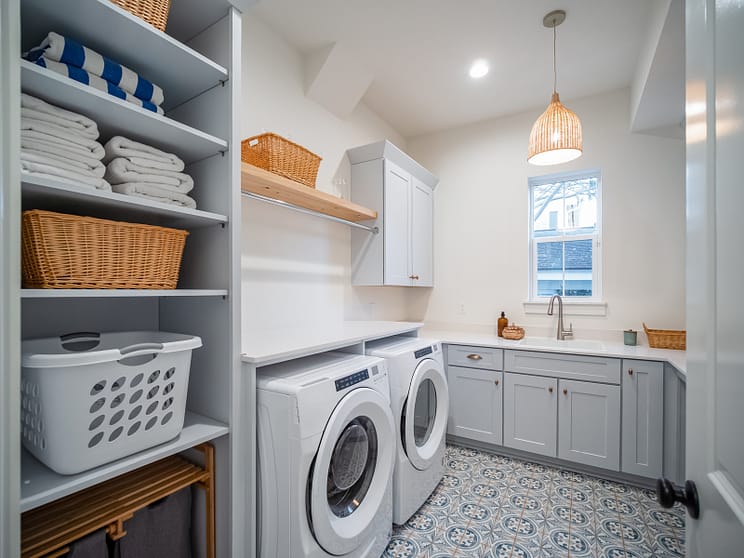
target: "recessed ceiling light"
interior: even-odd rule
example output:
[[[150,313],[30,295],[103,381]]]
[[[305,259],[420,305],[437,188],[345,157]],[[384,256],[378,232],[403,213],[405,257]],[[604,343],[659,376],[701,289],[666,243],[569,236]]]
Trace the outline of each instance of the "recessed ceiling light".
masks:
[[[489,71],[489,67],[487,61],[483,59],[479,59],[474,61],[470,68],[469,73],[470,77],[476,79],[484,77]]]

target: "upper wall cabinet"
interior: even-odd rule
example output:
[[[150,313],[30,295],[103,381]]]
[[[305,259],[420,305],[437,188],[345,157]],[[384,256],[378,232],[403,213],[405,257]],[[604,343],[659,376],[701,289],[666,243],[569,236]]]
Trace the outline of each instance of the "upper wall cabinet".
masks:
[[[377,211],[378,217],[375,223],[381,232],[375,235],[353,229],[351,242],[352,262],[352,284],[359,286],[375,286],[384,285],[433,287],[433,190],[438,182],[437,178],[407,155],[388,141],[383,141],[349,150],[348,154],[351,164],[351,196],[353,201]]]

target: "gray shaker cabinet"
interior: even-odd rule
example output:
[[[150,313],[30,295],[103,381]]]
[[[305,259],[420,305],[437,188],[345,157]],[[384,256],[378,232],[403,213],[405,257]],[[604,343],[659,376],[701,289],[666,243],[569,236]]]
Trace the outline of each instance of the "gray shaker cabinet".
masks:
[[[504,376],[504,445],[511,448],[527,451],[551,457],[556,457],[557,403],[557,388],[558,380],[554,378],[517,374],[506,372]]]

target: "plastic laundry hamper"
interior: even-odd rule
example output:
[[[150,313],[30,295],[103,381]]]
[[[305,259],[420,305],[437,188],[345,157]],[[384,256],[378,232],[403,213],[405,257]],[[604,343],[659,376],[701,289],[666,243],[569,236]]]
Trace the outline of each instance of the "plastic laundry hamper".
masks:
[[[200,337],[164,332],[135,331],[110,333],[76,333],[57,337],[22,341],[21,420],[23,446],[43,463],[60,474],[74,474],[126,456],[167,441],[177,436],[183,428],[192,350],[203,346]]]

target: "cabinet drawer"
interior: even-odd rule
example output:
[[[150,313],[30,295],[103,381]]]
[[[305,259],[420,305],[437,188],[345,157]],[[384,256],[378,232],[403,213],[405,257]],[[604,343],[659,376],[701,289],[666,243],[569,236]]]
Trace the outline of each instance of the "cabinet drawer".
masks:
[[[619,385],[621,378],[621,359],[579,355],[571,355],[526,351],[506,350],[504,357],[504,371],[577,380],[598,382]]]
[[[475,368],[479,368],[495,370],[503,370],[503,355],[504,351],[500,349],[472,346],[452,345],[448,345],[447,358],[448,364],[453,365]]]

